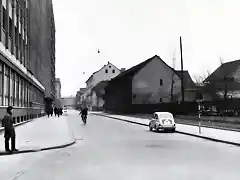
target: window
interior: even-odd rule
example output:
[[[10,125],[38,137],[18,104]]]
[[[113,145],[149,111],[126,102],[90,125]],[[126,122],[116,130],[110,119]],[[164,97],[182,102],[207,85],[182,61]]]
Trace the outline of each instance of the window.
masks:
[[[9,16],[9,36],[12,40],[13,36],[12,37],[13,34],[13,24],[12,26],[13,21]]]
[[[23,108],[24,106],[25,92],[25,82],[23,78],[22,80],[22,104]]]
[[[158,119],[158,115],[154,113],[152,117],[152,118],[157,120]]]
[[[29,83],[25,82],[25,101],[24,102],[26,108],[27,106],[28,94],[27,90],[28,92],[28,84]]]
[[[16,105],[15,102],[16,97],[15,96],[16,92],[15,94],[15,87],[16,89],[15,84],[15,73],[13,70],[11,75],[12,81],[12,105],[15,106]]]
[[[136,94],[134,94],[133,97],[133,99],[136,99]]]
[[[3,65],[0,61],[0,106],[3,105]]]
[[[108,67],[111,68],[111,66]]]
[[[5,7],[3,6],[2,10],[3,8],[3,28],[5,31],[6,33],[7,29],[7,19],[8,21],[7,15],[7,11]]]
[[[10,73],[9,75],[10,71],[9,67],[5,66],[5,71],[4,86],[4,96],[5,98],[4,105],[7,106],[9,105],[9,96],[10,90],[9,92],[10,88],[10,81],[9,77],[10,79]]]
[[[163,80],[161,78],[160,80],[160,86],[164,85],[163,84]]]
[[[17,47],[18,39],[18,30],[16,26],[15,28],[15,44]]]
[[[22,81],[21,83],[22,79],[19,75],[19,105],[21,108],[22,104]]]
[[[114,70],[113,68],[112,73],[115,73],[115,69]]]
[[[17,73],[15,76],[15,106],[19,106],[19,76]]]
[[[160,97],[159,102],[162,102],[162,98],[161,99]]]
[[[13,86],[14,88],[13,83],[14,83],[13,78],[13,71],[11,72],[10,83],[10,105],[13,106],[13,91],[14,89]]]

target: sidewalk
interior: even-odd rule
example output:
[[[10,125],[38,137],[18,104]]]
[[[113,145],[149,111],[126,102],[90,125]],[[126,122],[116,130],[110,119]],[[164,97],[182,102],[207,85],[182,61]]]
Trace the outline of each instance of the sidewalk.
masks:
[[[223,130],[218,129],[201,127],[201,133],[199,133],[199,127],[195,126],[179,124],[176,124],[176,132],[184,134],[202,138],[214,141],[226,143],[240,146],[240,132],[231,131]],[[101,112],[92,112],[92,114],[102,116],[108,117],[116,119],[130,122],[146,126],[148,126],[150,120],[149,119],[145,117],[141,118],[138,118],[120,115],[114,115]]]
[[[73,135],[70,131],[68,125],[66,116],[60,116],[59,118],[54,116],[50,117],[44,116],[27,123],[21,126],[15,128],[16,134],[16,148],[18,148],[20,153],[32,152],[53,149],[58,148],[65,147],[69,145],[74,144],[75,140]],[[4,145],[4,131],[0,132],[0,155],[6,155],[7,153],[5,152]]]

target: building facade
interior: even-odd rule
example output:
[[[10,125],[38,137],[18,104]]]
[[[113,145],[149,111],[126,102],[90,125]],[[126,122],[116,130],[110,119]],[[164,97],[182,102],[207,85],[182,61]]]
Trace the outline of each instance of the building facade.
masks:
[[[13,119],[17,122],[23,121],[44,114],[45,106],[50,106],[54,98],[55,94],[54,79],[55,81],[55,29],[53,12],[52,1],[48,0],[35,1],[33,0],[0,0],[0,71],[0,119],[5,113],[6,107],[10,105],[14,107]]]
[[[79,89],[81,90],[77,91],[76,98],[76,109],[80,109],[84,106],[83,102],[84,100],[82,95],[85,93],[86,89],[87,88],[81,88]]]
[[[55,97],[54,106],[58,108],[61,108],[62,107],[61,102],[61,83],[60,78],[56,78],[55,83]]]
[[[105,93],[104,97],[105,101],[105,110],[114,112],[119,113],[119,112],[126,113],[131,113],[134,107],[140,107],[140,105],[146,105],[145,107],[150,105],[166,103],[172,102],[177,100],[181,91],[181,78],[177,72],[172,68],[165,63],[159,56],[153,56],[153,57],[125,71],[110,81],[105,88]]]
[[[69,97],[62,97],[61,100],[62,106],[68,108],[75,109],[76,107],[76,97],[75,96],[71,96]]]
[[[61,99],[61,83],[60,78],[56,78],[55,83],[55,91],[56,93],[55,98],[57,99]]]
[[[95,93],[93,90],[93,89],[96,85],[102,81],[108,81],[114,78],[120,74],[121,72],[122,71],[112,64],[113,63],[108,62],[108,64],[104,65],[102,68],[95,72],[90,76],[86,82],[86,90],[84,94],[81,96],[83,96],[82,100],[83,98],[85,105],[89,108],[87,109],[94,110],[96,107],[96,102],[97,102],[96,98],[97,98]]]

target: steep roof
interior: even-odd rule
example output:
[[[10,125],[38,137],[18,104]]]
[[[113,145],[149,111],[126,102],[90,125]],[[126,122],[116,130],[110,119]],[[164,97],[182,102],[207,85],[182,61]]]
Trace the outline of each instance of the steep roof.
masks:
[[[108,82],[109,81],[102,81],[100,82],[93,87],[92,90],[99,91],[103,89],[104,89]]]
[[[194,88],[196,88],[196,86],[191,77],[188,71],[186,70],[184,70],[183,73],[183,80],[184,84],[183,82],[185,88],[189,89]],[[181,79],[181,70],[177,70],[176,73]]]
[[[237,60],[229,62],[223,64],[216,69],[213,73],[204,80],[204,82],[213,81],[219,81],[221,80],[225,77],[230,77],[235,73],[237,69],[240,65],[240,60]]]
[[[175,72],[175,70],[163,61],[159,56],[156,55],[148,59],[137,65],[136,65],[129,69],[125,71],[124,71],[120,74],[111,80],[112,81],[121,79],[127,77],[132,77],[136,74],[142,69],[151,61],[155,58],[157,58],[163,62],[164,64]]]

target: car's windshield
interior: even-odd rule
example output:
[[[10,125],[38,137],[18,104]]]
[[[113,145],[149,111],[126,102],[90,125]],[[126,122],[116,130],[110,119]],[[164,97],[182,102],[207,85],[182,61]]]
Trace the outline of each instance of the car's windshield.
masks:
[[[159,119],[166,118],[172,118],[174,117],[170,114],[160,114],[158,115]]]

